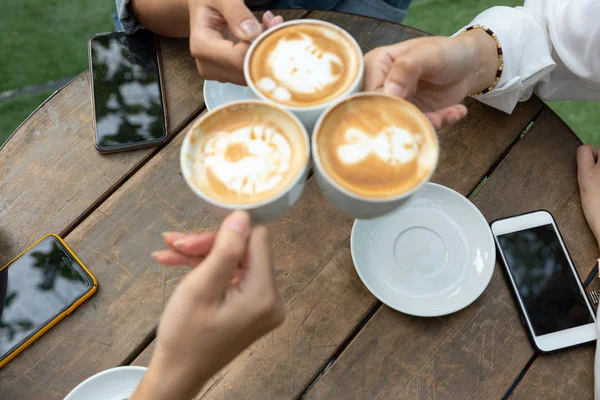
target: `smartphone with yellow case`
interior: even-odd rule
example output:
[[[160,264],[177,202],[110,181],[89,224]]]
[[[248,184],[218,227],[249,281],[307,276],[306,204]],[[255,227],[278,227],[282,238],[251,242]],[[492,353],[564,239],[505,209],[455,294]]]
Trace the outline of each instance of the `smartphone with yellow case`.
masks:
[[[97,280],[81,261],[59,236],[52,234],[44,236],[15,259],[0,269],[0,369],[4,366],[62,319],[71,313],[97,290]]]

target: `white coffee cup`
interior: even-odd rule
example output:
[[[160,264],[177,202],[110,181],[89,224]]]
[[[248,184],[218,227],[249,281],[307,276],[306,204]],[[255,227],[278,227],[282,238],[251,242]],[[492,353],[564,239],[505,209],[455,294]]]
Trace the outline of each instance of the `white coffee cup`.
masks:
[[[224,217],[236,210],[244,210],[248,212],[253,223],[262,223],[279,218],[285,214],[301,196],[307,179],[310,160],[310,139],[303,125],[295,115],[274,104],[270,104],[257,100],[240,100],[220,106],[209,113],[206,113],[195,121],[189,129],[183,142],[180,154],[180,164],[183,177],[190,188],[198,197],[206,208],[220,217]],[[263,201],[250,204],[231,204],[216,200],[205,193],[193,183],[193,160],[195,155],[199,154],[199,150],[195,146],[192,136],[195,129],[202,124],[204,120],[213,114],[238,105],[254,105],[271,108],[275,111],[283,113],[295,123],[301,133],[306,153],[303,157],[303,166],[298,171],[289,185],[271,197]]]
[[[325,171],[318,150],[318,136],[327,132],[321,131],[321,127],[328,114],[340,103],[349,102],[356,98],[368,96],[393,97],[379,93],[363,92],[339,100],[323,113],[316,124],[312,138],[312,150],[313,170],[318,184],[325,198],[333,205],[349,216],[360,219],[368,219],[377,217],[392,211],[399,207],[405,200],[421,188],[432,176],[437,166],[439,147],[437,136],[434,129],[423,114],[424,122],[433,132],[435,160],[431,165],[431,171],[415,187],[396,196],[381,198],[361,196],[343,187],[332,179]],[[394,99],[407,103],[407,101],[400,99]]]
[[[254,40],[245,57],[244,64],[244,73],[247,84],[257,98],[276,104],[294,113],[306,127],[307,132],[311,135],[316,122],[319,117],[328,107],[339,99],[346,97],[361,90],[363,85],[364,63],[362,51],[359,45],[353,37],[348,32],[336,25],[331,23],[319,20],[301,19],[286,22],[276,26],[262,33],[258,38]],[[335,30],[346,38],[354,46],[358,56],[358,70],[355,79],[345,91],[337,97],[328,102],[312,106],[302,107],[290,106],[274,100],[266,96],[257,88],[256,83],[252,81],[250,73],[250,63],[253,53],[262,40],[273,33],[290,26],[299,24],[314,24],[326,26]]]

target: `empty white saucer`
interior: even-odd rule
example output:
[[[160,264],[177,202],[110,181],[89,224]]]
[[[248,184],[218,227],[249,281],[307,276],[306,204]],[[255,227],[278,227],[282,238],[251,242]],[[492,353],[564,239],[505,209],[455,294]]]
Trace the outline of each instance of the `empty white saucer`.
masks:
[[[204,83],[204,88],[203,90],[206,106],[209,111],[219,106],[233,101],[249,99],[256,99],[256,98],[250,89],[246,86],[242,86],[229,83],[222,83],[217,81],[207,80]]]
[[[467,306],[477,299],[486,288],[492,276],[495,263],[495,245],[489,225],[481,213],[468,199],[451,189],[437,184],[427,183],[396,210],[378,218],[367,220],[356,220],[353,226],[351,238],[352,257],[358,274],[367,288],[383,303],[394,309],[407,314],[429,317],[445,315],[455,312]]]
[[[147,369],[148,368],[137,366],[126,366],[124,367],[118,367],[103,371],[87,379],[81,383],[66,396],[64,400],[126,400],[131,396],[140,382]]]

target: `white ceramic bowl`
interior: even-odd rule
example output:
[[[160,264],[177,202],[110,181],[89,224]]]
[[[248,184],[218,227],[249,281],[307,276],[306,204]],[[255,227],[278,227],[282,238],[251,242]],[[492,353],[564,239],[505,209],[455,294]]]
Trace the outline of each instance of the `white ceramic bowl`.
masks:
[[[81,383],[66,396],[63,400],[123,400],[127,399],[132,395],[148,368],[137,366],[124,366],[103,371],[87,379]]]

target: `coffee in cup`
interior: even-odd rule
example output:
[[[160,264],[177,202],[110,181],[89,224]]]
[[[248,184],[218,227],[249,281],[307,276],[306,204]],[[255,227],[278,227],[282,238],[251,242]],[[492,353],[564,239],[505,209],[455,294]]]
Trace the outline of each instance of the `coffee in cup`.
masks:
[[[431,177],[437,164],[439,151],[436,133],[425,115],[411,103],[402,99],[378,93],[361,93],[342,100],[326,111],[319,120],[315,129],[312,147],[317,179],[326,198],[347,213],[358,218],[370,218],[389,212],[401,204],[404,199],[415,191]]]
[[[193,191],[216,213],[223,216],[236,209],[248,210],[255,221],[266,221],[283,215],[299,197],[305,184],[309,159],[309,139],[304,128],[297,118],[282,108],[259,101],[239,101],[222,106],[206,114],[196,121],[189,130],[183,143],[180,160],[184,178]]]
[[[326,107],[336,100],[359,90],[362,84],[363,66],[362,52],[355,40],[347,32],[333,24],[316,20],[296,20],[279,25],[265,32],[254,41],[246,56],[244,70],[248,85],[259,98],[276,103],[295,113],[310,132],[316,120]]]

